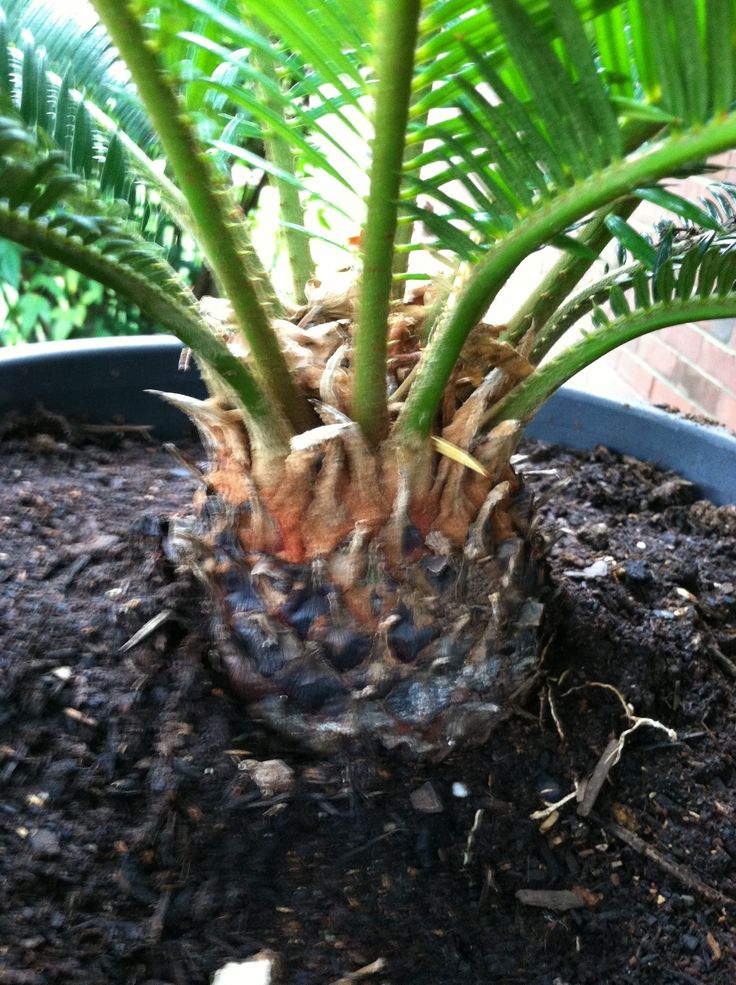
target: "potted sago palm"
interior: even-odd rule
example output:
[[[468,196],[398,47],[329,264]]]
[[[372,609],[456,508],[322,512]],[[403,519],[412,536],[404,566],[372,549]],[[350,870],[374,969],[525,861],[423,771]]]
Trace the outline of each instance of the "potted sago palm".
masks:
[[[334,0],[233,2],[94,0],[100,23],[91,32],[99,54],[114,45],[121,59],[75,77],[75,59],[36,16],[36,42],[6,36],[1,46],[0,236],[57,259],[119,292],[190,349],[210,388],[207,399],[162,394],[196,423],[210,457],[190,520],[171,524],[171,549],[206,585],[219,668],[250,714],[313,748],[328,749],[353,738],[371,736],[419,755],[485,739],[538,658],[544,545],[536,534],[533,506],[510,462],[527,423],[548,397],[576,373],[627,340],[677,323],[736,317],[736,258],[730,233],[734,199],[729,184],[718,183],[701,206],[678,195],[670,180],[705,172],[709,158],[736,145],[736,25],[733,0],[494,0]],[[292,284],[291,296],[279,296],[253,247],[235,165],[267,178],[279,193],[279,227]],[[167,215],[196,242],[212,275],[215,295],[195,300],[156,242],[157,217]],[[339,286],[315,276],[311,243],[327,236],[321,210],[347,213],[356,224],[351,271]],[[524,260],[549,244],[561,250],[557,263],[502,326],[486,320],[491,303]],[[643,200],[671,214],[652,242],[627,221]],[[592,313],[592,325],[552,359],[549,350]],[[369,147],[365,198],[354,176],[365,143]],[[602,277],[596,263],[610,242],[619,242]],[[10,4],[11,23],[22,23],[24,4]]]

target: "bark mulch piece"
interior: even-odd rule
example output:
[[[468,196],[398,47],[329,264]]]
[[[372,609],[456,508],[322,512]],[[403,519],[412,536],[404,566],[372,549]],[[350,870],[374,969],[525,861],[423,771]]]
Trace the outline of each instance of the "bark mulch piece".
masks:
[[[205,985],[224,964],[274,951],[282,985],[326,985],[340,981],[412,985],[527,983],[536,985],[734,983],[736,896],[736,509],[703,504],[691,483],[601,448],[586,455],[528,442],[520,465],[541,497],[563,478],[569,482],[541,507],[549,537],[555,633],[539,682],[487,745],[430,765],[357,751],[336,761],[311,758],[257,729],[202,668],[204,640],[190,630],[202,605],[196,588],[174,580],[160,553],[161,516],[187,507],[194,480],[176,460],[137,433],[95,435],[91,445],[70,429],[40,422],[25,435],[6,429],[0,493],[0,985]],[[280,776],[278,789],[255,781],[261,776]],[[120,649],[145,626],[142,639],[123,653]],[[281,760],[260,772],[249,761]]]

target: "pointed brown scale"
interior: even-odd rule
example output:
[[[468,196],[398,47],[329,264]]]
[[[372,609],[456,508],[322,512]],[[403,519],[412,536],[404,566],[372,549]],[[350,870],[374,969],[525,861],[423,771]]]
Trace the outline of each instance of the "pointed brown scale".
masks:
[[[347,343],[339,346],[326,362],[319,384],[319,394],[322,402],[335,407],[342,412],[346,414],[349,403],[351,378],[350,373],[342,366],[350,350]]]
[[[238,538],[244,550],[248,551],[277,553],[281,546],[280,537],[271,517],[260,496],[255,484],[249,475],[245,474],[243,478],[247,493],[242,503],[247,504],[241,509],[238,524]]]
[[[344,345],[349,335],[347,320],[332,320],[312,325],[302,331],[300,340],[302,345],[310,349],[317,360],[324,366],[339,348]]]
[[[381,529],[378,536],[385,557],[391,568],[398,563],[405,565],[417,558],[424,552],[423,538],[409,516],[409,508],[411,493],[409,477],[402,468],[399,472],[397,487],[393,499],[393,509],[387,523]]]
[[[512,535],[503,542],[503,549],[499,551],[499,557],[503,564],[503,571],[500,581],[501,589],[507,591],[518,585],[520,572],[525,562],[525,544],[519,537]]]
[[[483,476],[470,470],[465,477],[463,491],[470,505],[475,514],[481,509],[489,491],[493,484],[488,476]]]
[[[502,630],[505,617],[505,605],[498,591],[489,595],[490,608],[486,617],[482,633],[476,637],[476,641],[470,650],[468,657],[468,664],[478,664],[486,666],[490,656],[496,651],[503,636]]]
[[[370,633],[362,632],[348,626],[340,624],[329,626],[325,631],[322,641],[326,658],[333,667],[342,673],[347,670],[353,670],[365,661],[370,653],[373,645],[373,639]]]
[[[421,306],[409,305],[395,301],[388,322],[388,334],[387,373],[391,390],[398,385],[418,362],[421,354],[421,345],[420,332],[427,311]]]
[[[383,502],[384,496],[379,484],[377,456],[370,448],[356,424],[335,408],[316,401],[315,408],[320,417],[327,423],[347,423],[339,438],[345,447],[350,475],[352,480],[347,491],[348,508],[356,520],[360,519],[370,522],[373,516],[373,522],[377,524],[388,516],[390,510]]]
[[[305,548],[305,557],[310,560],[319,557],[330,557],[338,545],[350,535],[354,528],[354,523],[344,503],[344,493],[349,480],[343,445],[338,441],[332,441],[327,444],[314,484],[311,500],[302,519]]]
[[[349,612],[359,625],[365,627],[368,631],[373,632],[378,624],[378,615],[375,611],[373,595],[373,591],[370,585],[358,584],[345,590],[343,594],[343,600]]]
[[[256,559],[251,569],[251,580],[268,613],[272,615],[282,610],[288,599],[293,586],[293,576],[286,566],[267,554]]]
[[[345,547],[327,556],[327,568],[329,577],[333,583],[343,590],[355,587],[365,574],[368,561],[368,543],[370,536],[370,528],[368,524],[358,522],[353,529],[348,542]]]
[[[263,613],[232,613],[230,620],[230,627],[234,637],[241,646],[243,651],[258,671],[263,677],[271,678],[280,672],[290,663],[299,658],[301,651],[297,638],[282,624]]]
[[[439,512],[444,488],[450,477],[453,461],[445,456],[439,455],[436,472],[432,486],[428,496],[432,503],[433,519]]]
[[[515,512],[511,502],[511,497],[516,494],[522,487],[522,480],[516,475],[511,467],[507,466],[499,472],[499,483],[509,483],[509,501],[504,504],[504,508],[495,510],[491,516],[490,523],[493,534],[494,543],[500,543],[512,536],[516,536],[519,532],[514,519]]]
[[[473,381],[475,387],[479,386],[491,367],[497,365],[493,355],[498,344],[497,339],[503,327],[479,321],[469,333],[462,349],[454,374],[457,379],[468,378]]]
[[[520,421],[508,420],[500,423],[490,432],[472,447],[472,454],[486,467],[494,481],[496,481],[500,470],[507,468],[509,460],[522,436],[522,425]]]
[[[463,349],[455,374],[457,379],[470,382],[474,388],[480,386],[483,379],[487,377],[490,368],[502,370],[509,378],[512,386],[532,373],[534,368],[522,353],[507,342],[498,339],[498,334],[505,326],[491,326],[480,323],[470,334]]]
[[[239,411],[227,408],[219,397],[211,397],[201,400],[184,395],[152,390],[148,392],[160,397],[187,415],[196,426],[206,451],[212,463],[207,475],[209,484],[216,486],[218,492],[235,502],[242,502],[243,492],[242,473],[248,471],[251,464],[248,440]]]
[[[386,668],[390,669],[399,665],[399,661],[390,642],[390,633],[403,619],[397,611],[391,611],[379,620],[376,629],[376,642],[374,651],[377,658],[375,664],[382,665]],[[376,674],[371,674],[372,679],[376,679]],[[378,670],[378,676],[384,676]]]
[[[408,449],[395,445],[389,441],[382,447],[380,455],[380,481],[388,501],[396,500],[402,480],[408,484],[408,522],[414,525],[422,536],[426,536],[437,514],[439,506],[439,491],[435,492],[436,482],[435,472],[440,466],[436,460],[443,458],[435,454],[431,442],[427,441],[418,446]],[[391,513],[397,512],[395,505]]]
[[[278,529],[281,542],[280,555],[294,563],[301,563],[305,560],[304,537],[304,518],[312,499],[312,487],[317,453],[316,449],[291,451],[283,464],[283,471],[279,474],[277,482],[271,485],[263,494],[264,502]]]
[[[355,269],[348,268],[336,272],[324,281],[313,277],[304,288],[308,304],[294,313],[300,327],[328,319],[335,320],[350,320],[354,317],[357,297],[357,278]]]
[[[507,503],[510,492],[510,486],[509,482],[503,482],[491,489],[475,520],[470,526],[464,551],[465,557],[471,562],[476,561],[487,554],[490,544],[487,534],[487,526],[492,516],[501,505]]]
[[[460,447],[469,449],[474,438],[495,386],[495,381],[500,371],[492,370],[478,387],[457,410],[452,419],[443,430],[442,436]]]
[[[324,625],[325,621],[337,608],[336,594],[324,577],[324,563],[315,561],[311,566],[301,566],[299,577],[295,580],[288,598],[278,614],[280,619],[289,624],[298,634],[303,639],[315,640],[320,638],[320,628]]]
[[[277,693],[278,688],[271,680],[265,677],[239,653],[231,647],[224,649],[221,644],[223,671],[232,690],[236,696],[247,705],[258,701],[269,695]]]
[[[419,344],[419,330],[425,314],[425,308],[417,306],[410,306],[400,303],[393,308],[388,320],[388,342],[391,354],[400,353],[418,352]]]
[[[346,687],[340,676],[324,658],[321,648],[318,644],[307,643],[301,655],[290,663],[279,676],[279,683],[289,697],[302,709],[308,711],[316,711],[322,708],[325,703],[346,692]]]
[[[445,480],[443,484],[438,515],[434,523],[434,528],[439,530],[460,548],[465,541],[469,525],[473,521],[483,499],[477,494],[471,498],[466,491],[468,483],[471,489],[476,489],[482,482],[481,489],[487,490],[490,483],[485,477],[479,476],[459,463],[453,462],[445,469]]]
[[[430,646],[426,655],[430,672],[437,674],[444,670],[459,668],[468,652],[472,635],[466,632],[472,618],[468,612],[463,612],[459,617],[455,619],[449,628],[439,639],[435,639]]]
[[[258,593],[253,583],[252,576],[244,564],[235,564],[229,558],[227,564],[223,564],[216,573],[220,576],[218,582],[219,592],[229,611],[233,613],[239,612],[246,613],[260,612],[265,611],[265,603]]]
[[[340,323],[335,321],[325,322],[307,329],[282,320],[277,320],[273,322],[279,337],[287,364],[295,377],[302,392],[309,394],[318,394],[327,361],[343,341],[344,333],[340,331]]]

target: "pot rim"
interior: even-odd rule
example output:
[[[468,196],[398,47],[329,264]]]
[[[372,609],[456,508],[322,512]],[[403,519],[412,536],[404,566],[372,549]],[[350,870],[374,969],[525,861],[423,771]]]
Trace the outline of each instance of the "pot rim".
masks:
[[[39,403],[50,409],[100,423],[123,418],[130,424],[150,424],[159,440],[184,436],[187,424],[181,414],[143,390],[154,389],[204,396],[204,385],[195,369],[184,373],[177,369],[181,342],[168,334],[69,340],[61,342],[29,343],[0,349],[0,414],[13,410],[29,411]],[[702,493],[717,504],[736,502],[736,435],[724,426],[700,422],[642,403],[623,403],[566,385],[551,397],[526,428],[528,436],[582,450],[601,445],[675,471],[698,486]]]

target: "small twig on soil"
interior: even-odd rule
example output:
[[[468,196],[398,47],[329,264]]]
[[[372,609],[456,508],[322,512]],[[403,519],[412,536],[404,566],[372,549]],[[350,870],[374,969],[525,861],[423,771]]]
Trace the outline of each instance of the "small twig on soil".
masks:
[[[711,657],[721,668],[727,675],[733,678],[736,678],[736,663],[735,663],[721,651],[717,645],[713,645],[709,651]]]
[[[609,741],[589,778],[578,786],[579,806],[577,812],[579,816],[586,817],[590,815],[605,781],[611,770],[620,760],[626,740],[633,732],[645,725],[665,732],[672,743],[676,742],[678,737],[676,732],[659,721],[646,717],[637,717],[633,708],[615,686],[601,682],[589,682],[585,684],[569,689],[562,697],[588,687],[596,687],[611,691],[619,699],[626,717],[630,723],[630,727],[622,732],[620,736]]]
[[[474,818],[473,824],[468,834],[465,850],[463,856],[463,866],[467,868],[474,856],[477,834],[481,827],[485,818],[485,810],[481,808],[476,811]]]
[[[735,906],[736,901],[704,882],[688,868],[665,857],[661,852],[627,829],[610,821],[604,825],[606,829],[630,847],[647,858],[678,881],[710,902],[719,905]]]
[[[662,730],[667,734],[671,742],[676,742],[677,738],[676,732],[653,719],[636,717],[632,712],[627,712],[627,717],[634,723],[617,738],[610,740],[589,778],[581,787],[582,794],[577,812],[580,817],[588,817],[593,808],[604,783],[613,767],[618,764],[622,755],[626,739],[641,726],[645,725]]]
[[[139,434],[147,440],[152,441],[150,432],[153,425],[100,424],[96,425],[89,424],[83,426],[82,430],[87,433],[104,435],[105,434],[123,434],[130,433]]]
[[[618,737],[609,741],[590,776],[583,783],[580,787],[579,805],[577,810],[578,816],[587,817],[593,808],[604,783],[607,778],[612,767],[619,761],[622,750],[622,738]]]
[[[584,685],[572,688],[564,693],[563,697],[587,687],[599,687],[613,692],[619,700],[630,725],[621,735],[610,740],[588,778],[576,783],[574,791],[564,797],[559,801],[531,814],[530,819],[540,820],[548,816],[561,806],[573,799],[577,799],[579,803],[577,811],[579,816],[586,817],[590,815],[610,771],[620,760],[626,740],[633,732],[645,725],[664,731],[672,743],[676,742],[678,737],[675,731],[654,719],[636,716],[632,707],[625,699],[619,690],[610,684],[598,682],[589,682]],[[564,743],[565,736],[553,702],[551,689],[547,688],[546,694],[553,719],[561,738]]]
[[[570,793],[566,795],[560,800],[530,814],[530,819],[535,820],[540,820],[545,818],[553,813],[560,807],[572,800],[578,797],[579,784],[576,781],[575,789]]]
[[[552,718],[563,746],[566,745],[567,740],[566,735],[557,710],[551,686],[548,685],[546,691],[547,700]]]
[[[390,837],[395,834],[400,830],[398,826],[392,825],[390,829],[364,843],[364,844],[344,854],[339,858],[341,863],[352,857],[366,850],[376,844]]]
[[[121,654],[127,652],[133,648],[154,632],[160,626],[172,616],[171,610],[163,610],[144,624],[120,649]]]
[[[557,912],[563,912],[585,906],[585,900],[575,892],[566,890],[544,890],[518,889],[515,895],[517,900],[525,905],[544,908]]]
[[[388,966],[385,958],[380,957],[373,962],[343,976],[339,979],[331,983],[331,985],[346,985],[362,978],[376,974],[382,971]]]

